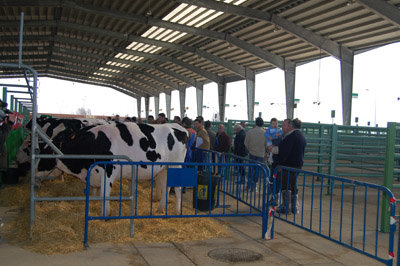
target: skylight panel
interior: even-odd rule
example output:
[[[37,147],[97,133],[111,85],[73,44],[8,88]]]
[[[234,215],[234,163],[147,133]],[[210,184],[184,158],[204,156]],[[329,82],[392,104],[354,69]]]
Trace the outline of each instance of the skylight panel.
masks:
[[[161,33],[167,30],[164,28],[159,28],[156,30],[150,35],[147,37],[153,39]]]
[[[214,19],[223,14],[223,12],[218,12],[216,13],[208,18],[209,19],[206,19],[202,21],[196,25],[195,26],[195,27],[199,27],[205,24]]]
[[[138,44],[136,43],[138,42],[133,42],[127,46],[126,49],[132,49],[132,47],[133,47]]]
[[[163,38],[172,32],[172,31],[171,29],[167,29],[159,35],[154,38],[154,39],[159,40]]]
[[[150,45],[149,44],[145,44],[139,48],[138,51],[143,51],[143,50],[148,48]]]
[[[179,14],[175,17],[174,17],[169,21],[172,22],[182,24],[184,24],[179,22],[179,21],[184,18],[196,8],[197,8],[197,6],[193,6],[193,5],[184,10]]]
[[[151,28],[146,31],[146,32],[141,35],[143,37],[147,37],[159,28],[160,27],[154,26],[151,27]]]
[[[180,5],[164,17],[162,20],[185,25],[192,26],[198,28],[211,21],[225,13],[214,10],[187,4],[180,4]],[[143,37],[172,43],[186,35],[187,33],[155,26],[153,26],[140,36]],[[159,46],[137,42],[131,42],[125,49],[140,51],[147,53],[155,53],[163,48]],[[122,53],[119,53],[114,57],[131,61],[142,61],[145,57],[131,55]],[[219,1],[235,5],[240,5],[248,0],[216,0]],[[127,68],[131,65],[109,61],[105,64],[115,66]],[[118,73],[121,72],[105,68],[100,68],[100,70],[106,71],[114,73]]]
[[[186,35],[186,33],[182,33],[178,35],[174,38],[168,41],[168,42],[172,42],[171,43],[177,40],[178,39],[179,39]]]
[[[173,17],[175,16],[185,8],[189,5],[187,4],[180,4],[179,6],[172,11],[161,20],[168,21]]]
[[[174,31],[172,32],[164,38],[163,37],[162,41],[167,41],[172,42],[168,40],[170,40],[175,37],[175,36],[180,34],[180,32],[178,31]]]
[[[183,20],[178,23],[188,25],[192,25],[195,23],[190,23],[193,18],[194,18],[205,10],[207,9],[204,8],[197,8],[197,10],[196,10],[190,14],[186,16]]]

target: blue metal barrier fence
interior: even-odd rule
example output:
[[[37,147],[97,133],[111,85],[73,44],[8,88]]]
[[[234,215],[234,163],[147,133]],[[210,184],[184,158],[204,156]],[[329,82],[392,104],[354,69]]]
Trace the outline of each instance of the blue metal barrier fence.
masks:
[[[87,174],[85,217],[85,228],[84,245],[88,247],[88,232],[89,220],[131,219],[131,237],[133,237],[135,219],[165,218],[214,217],[253,216],[262,216],[262,238],[273,237],[273,218],[271,218],[271,224],[268,229],[268,208],[267,198],[269,198],[268,181],[269,169],[259,164],[254,164],[245,160],[241,163],[218,163],[221,159],[218,154],[214,154],[216,163],[201,162],[191,163],[180,163],[166,162],[162,163],[107,161],[93,163]],[[89,204],[94,204],[90,192],[90,186],[92,171],[95,166],[105,168],[113,164],[114,169],[120,169],[116,180],[120,181],[119,195],[117,200],[113,197],[102,196],[100,209],[90,208]],[[177,205],[175,209],[168,205],[168,193],[166,193],[164,211],[158,214],[153,208],[153,199],[157,196],[152,186],[156,181],[154,173],[161,168],[165,169],[158,174],[165,170],[166,190],[170,187],[187,187],[185,195],[177,188],[175,193],[181,195],[180,212]],[[152,172],[149,180],[151,184],[148,198],[142,198],[138,196],[138,182],[143,176],[144,171]],[[123,211],[121,205],[127,194],[123,195],[122,182],[123,177],[130,176],[131,180],[130,185],[131,195],[129,195],[130,207],[129,213]],[[241,182],[242,174],[246,174],[246,180],[253,180],[256,175],[259,181],[252,187]],[[106,201],[115,199],[116,204],[112,205],[110,217],[105,215]],[[202,151],[197,151],[198,155],[202,152],[204,161],[212,160],[212,152]],[[139,201],[148,201],[144,204],[149,208],[139,209]],[[106,170],[102,178],[103,187],[106,188]],[[239,167],[244,171],[238,171]]]
[[[356,251],[373,258],[388,265],[392,265],[394,257],[393,249],[394,239],[394,234],[396,230],[395,209],[395,199],[393,193],[385,187],[377,185],[298,169],[283,167],[279,167],[273,171],[275,191],[282,191],[273,196],[276,207],[275,217]],[[380,207],[385,193],[390,199],[390,233],[386,234],[379,231],[380,225],[380,215],[382,211]]]

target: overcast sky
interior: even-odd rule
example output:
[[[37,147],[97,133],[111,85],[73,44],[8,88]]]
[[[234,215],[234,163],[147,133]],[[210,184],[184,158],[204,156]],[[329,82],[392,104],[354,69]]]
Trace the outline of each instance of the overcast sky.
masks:
[[[358,98],[353,98],[352,107],[352,124],[355,125],[355,117],[359,118],[359,125],[375,124],[375,120],[379,126],[386,126],[388,121],[399,122],[400,101],[396,98],[400,97],[400,77],[398,73],[400,68],[400,43],[396,43],[363,53],[355,56],[353,84],[353,92],[358,94]],[[296,79],[295,98],[300,100],[293,114],[306,122],[336,123],[342,124],[340,72],[340,63],[335,58],[329,57],[296,67]],[[93,115],[122,115],[137,116],[136,100],[113,89],[47,78],[39,78],[38,107],[40,113],[64,113],[75,114],[80,106],[90,110]],[[256,75],[256,84],[255,101],[260,103],[255,108],[255,117],[261,112],[264,121],[276,117],[280,120],[284,119],[286,115],[284,80],[284,72],[279,69],[275,69]],[[227,119],[247,119],[247,108],[245,80],[227,84],[226,111]],[[204,86],[203,99],[203,116],[211,121],[218,109],[217,86],[214,82]],[[186,90],[186,98],[187,116],[193,118],[197,116],[196,97],[195,88],[191,87]],[[171,99],[171,117],[179,114],[179,95],[178,91],[173,91]],[[166,112],[165,95],[160,94],[160,112]],[[150,113],[154,114],[154,102],[152,97],[150,103]],[[335,110],[335,119],[331,118],[331,110]],[[144,99],[142,99],[142,109],[144,112]],[[1,79],[1,83],[10,83]]]

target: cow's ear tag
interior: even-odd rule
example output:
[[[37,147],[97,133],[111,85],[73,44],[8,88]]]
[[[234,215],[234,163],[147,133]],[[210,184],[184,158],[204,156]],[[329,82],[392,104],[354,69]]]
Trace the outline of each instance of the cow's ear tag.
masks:
[[[76,135],[74,133],[71,138],[71,139],[75,139]]]

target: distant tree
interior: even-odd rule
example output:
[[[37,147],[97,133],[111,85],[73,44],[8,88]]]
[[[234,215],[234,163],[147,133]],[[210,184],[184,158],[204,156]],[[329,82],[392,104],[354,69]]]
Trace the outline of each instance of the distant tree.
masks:
[[[88,115],[91,115],[91,111],[88,107],[88,109],[83,108],[85,107],[81,107],[77,109],[76,114],[81,115],[86,115],[84,116]]]

